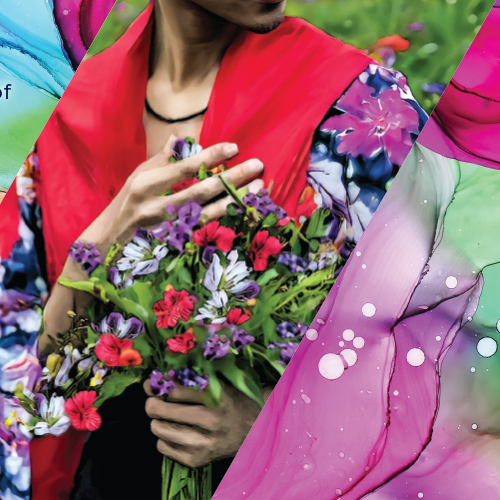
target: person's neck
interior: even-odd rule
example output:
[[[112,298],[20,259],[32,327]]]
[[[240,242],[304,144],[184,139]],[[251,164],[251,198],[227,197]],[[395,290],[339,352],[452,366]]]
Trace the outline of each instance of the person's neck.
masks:
[[[168,83],[174,93],[178,93],[190,87],[199,87],[212,83],[223,56],[239,30],[236,26],[209,12],[188,0],[155,0],[155,25],[150,73],[155,79]]]

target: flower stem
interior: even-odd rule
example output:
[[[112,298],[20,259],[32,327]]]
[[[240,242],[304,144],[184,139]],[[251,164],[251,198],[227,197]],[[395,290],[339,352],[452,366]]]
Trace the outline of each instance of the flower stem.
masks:
[[[205,467],[198,469],[191,469],[180,464],[167,457],[164,457],[162,468],[162,493],[161,500],[210,500],[212,496],[212,469],[211,464]]]

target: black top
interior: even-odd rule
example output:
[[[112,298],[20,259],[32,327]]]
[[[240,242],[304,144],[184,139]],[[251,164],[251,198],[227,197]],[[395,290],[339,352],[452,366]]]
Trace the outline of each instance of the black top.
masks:
[[[157,439],[150,430],[151,420],[145,412],[145,404],[147,397],[141,385],[137,384],[128,388],[121,396],[109,400],[100,409],[103,424],[97,431],[90,433],[85,445],[79,467],[75,477],[75,485],[70,500],[133,500],[144,499],[159,500],[161,496],[161,478],[162,456],[156,449]],[[228,459],[212,464],[213,492],[218,487],[232,460]]]

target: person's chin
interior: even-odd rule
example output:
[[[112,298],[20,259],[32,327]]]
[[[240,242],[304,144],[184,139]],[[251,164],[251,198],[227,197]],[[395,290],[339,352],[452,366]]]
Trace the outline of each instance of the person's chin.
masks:
[[[279,27],[283,20],[285,16],[284,12],[277,12],[270,15],[262,16],[257,20],[253,23],[249,23],[246,27],[249,31],[259,34],[265,34],[270,32],[274,30]]]

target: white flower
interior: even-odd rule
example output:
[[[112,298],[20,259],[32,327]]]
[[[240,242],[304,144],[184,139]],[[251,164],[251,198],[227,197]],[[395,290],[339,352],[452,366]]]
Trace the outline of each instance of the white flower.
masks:
[[[159,263],[168,253],[168,249],[166,245],[162,244],[158,245],[153,249],[152,248],[154,237],[150,232],[144,229],[140,229],[135,232],[134,239],[123,248],[123,257],[117,263],[117,267],[119,271],[132,270],[132,276],[141,275],[153,274],[157,272],[159,268]]]
[[[49,434],[56,436],[59,436],[68,430],[70,426],[70,420],[64,411],[65,400],[63,396],[52,395],[49,402],[44,395],[40,394],[36,396],[39,400],[38,415],[45,421],[36,423],[34,429],[34,433],[39,436]]]
[[[55,379],[54,383],[56,387],[60,387],[66,384],[70,380],[69,375],[70,370],[74,365],[82,360],[82,354],[76,349],[71,350],[71,346],[68,345],[64,347],[65,358],[57,375]]]

